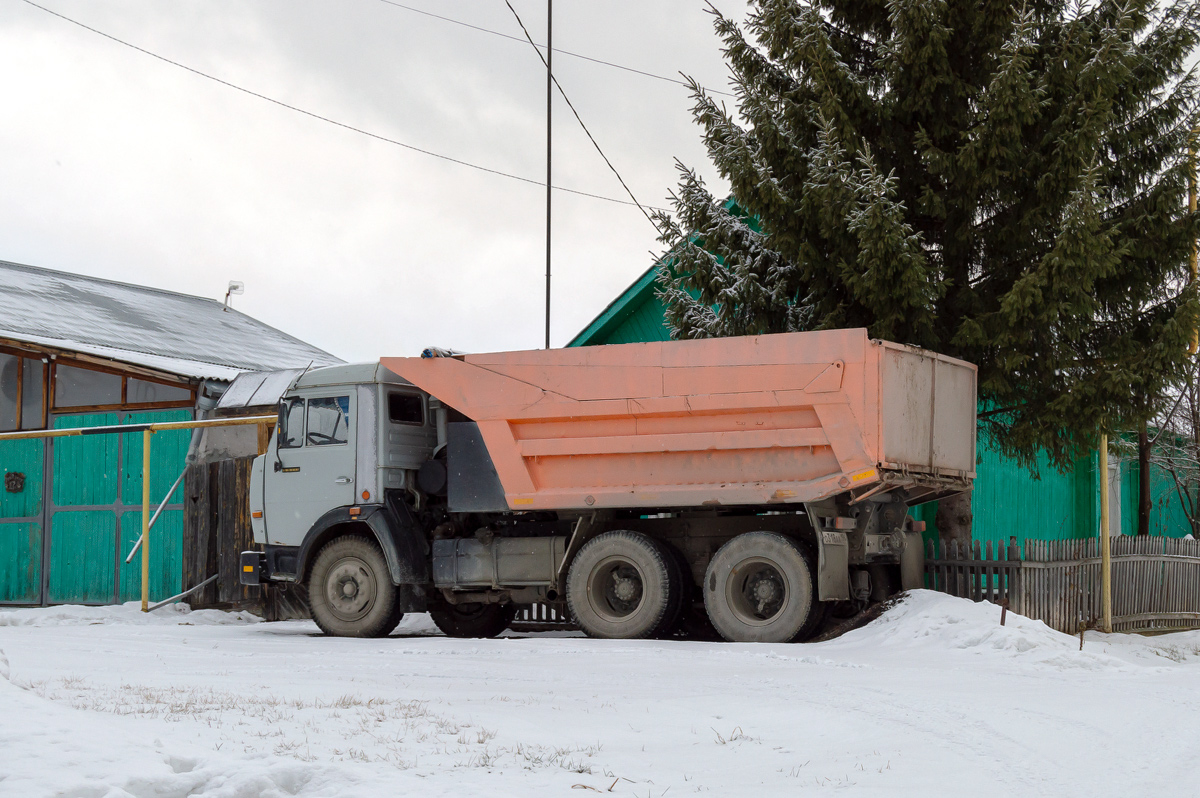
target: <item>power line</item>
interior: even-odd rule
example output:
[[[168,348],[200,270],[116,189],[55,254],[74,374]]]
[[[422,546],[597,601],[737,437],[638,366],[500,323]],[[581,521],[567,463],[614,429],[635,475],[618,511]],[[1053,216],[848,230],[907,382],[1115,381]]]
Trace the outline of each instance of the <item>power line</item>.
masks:
[[[559,82],[550,70],[549,64],[546,58],[537,47],[520,17],[509,0],[504,0],[524,33],[526,38],[548,71],[551,79],[594,147],[606,164],[616,177],[632,201],[653,225],[654,221],[636,198],[619,173],[590,132]]]
[[[38,4],[32,0],[21,0],[28,4],[62,20],[156,59],[235,90],[298,113],[362,135],[412,151],[480,171],[534,185],[543,186],[544,182],[484,166],[421,148],[315,113],[243,87],[223,79],[163,56],[97,29]],[[559,186],[553,186],[558,191],[619,204],[641,207],[638,203]]]
[[[524,40],[519,37],[479,26],[391,0],[380,0],[380,2],[419,14],[499,37],[520,42]],[[554,52],[560,54],[599,64],[686,87],[691,87],[686,81],[626,66],[612,62],[556,48]],[[708,93],[732,97],[733,93],[713,89],[705,88]],[[544,48],[546,45],[534,44],[535,48]]]

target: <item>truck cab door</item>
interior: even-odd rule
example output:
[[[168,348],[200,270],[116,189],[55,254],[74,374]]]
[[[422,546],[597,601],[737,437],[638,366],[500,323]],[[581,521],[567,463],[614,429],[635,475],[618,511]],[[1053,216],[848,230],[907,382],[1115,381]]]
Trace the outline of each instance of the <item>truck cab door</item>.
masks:
[[[355,504],[357,402],[355,391],[346,387],[307,391],[303,395],[286,397],[281,401],[279,431],[267,454],[267,460],[264,464],[263,509],[267,542],[272,545],[299,546],[315,522],[330,509]]]

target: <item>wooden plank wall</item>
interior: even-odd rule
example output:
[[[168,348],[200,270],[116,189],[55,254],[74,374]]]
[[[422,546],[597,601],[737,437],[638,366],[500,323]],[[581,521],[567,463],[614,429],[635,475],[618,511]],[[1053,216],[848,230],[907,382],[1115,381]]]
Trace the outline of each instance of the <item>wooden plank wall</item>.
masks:
[[[185,590],[218,573],[218,580],[189,598],[192,607],[262,609],[262,591],[257,587],[245,587],[239,584],[240,552],[256,548],[250,524],[248,498],[250,471],[253,457],[189,466],[185,478],[185,512],[183,566]]]
[[[215,537],[216,525],[213,513],[215,486],[210,476],[212,465],[187,465],[184,483],[184,533],[182,559],[183,589],[188,590],[218,571],[218,546]],[[212,606],[216,604],[218,587],[210,585],[188,598],[192,606]]]
[[[261,590],[257,587],[246,587],[239,584],[240,552],[260,548],[254,541],[250,520],[249,501],[250,474],[253,458],[240,458],[216,462],[217,495],[219,499],[216,506],[218,549],[218,602],[239,605],[261,599]]]

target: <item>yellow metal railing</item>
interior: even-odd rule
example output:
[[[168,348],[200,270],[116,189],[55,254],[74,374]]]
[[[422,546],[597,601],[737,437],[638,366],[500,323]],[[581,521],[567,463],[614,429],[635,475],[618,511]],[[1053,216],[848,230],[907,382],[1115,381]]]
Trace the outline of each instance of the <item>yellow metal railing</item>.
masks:
[[[0,433],[0,441],[39,438],[52,438],[102,434],[124,434],[142,431],[143,437],[142,490],[142,531],[139,540],[142,552],[141,565],[141,600],[143,612],[149,612],[149,589],[150,467],[151,440],[154,433],[159,431],[245,425],[257,425],[264,430],[277,421],[277,415],[263,416],[238,417],[175,422],[153,422],[141,424],[117,425],[77,428],[36,430],[4,433]],[[260,441],[266,436],[260,435]]]

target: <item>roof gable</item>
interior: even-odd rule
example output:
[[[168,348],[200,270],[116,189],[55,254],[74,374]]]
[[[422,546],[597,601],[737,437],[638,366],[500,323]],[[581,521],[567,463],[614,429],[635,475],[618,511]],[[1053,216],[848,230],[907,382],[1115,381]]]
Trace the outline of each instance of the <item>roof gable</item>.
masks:
[[[655,285],[659,267],[656,263],[651,267],[615,299],[583,330],[574,337],[566,346],[570,347],[633,341],[614,340],[614,336],[621,337],[618,332],[625,322],[635,315],[644,315],[647,311],[656,309],[660,327],[662,327],[662,337],[641,338],[637,340],[666,340],[665,327],[661,324],[662,316],[662,305],[656,294]],[[653,303],[653,308],[647,308],[647,303]]]
[[[587,326],[568,343],[568,347],[621,343],[668,340],[670,336],[664,319],[665,307],[658,293],[656,284],[659,271],[673,262],[672,249],[665,254],[615,299]],[[756,219],[747,215],[731,196],[722,203],[723,210],[742,217],[756,233],[760,228]]]

